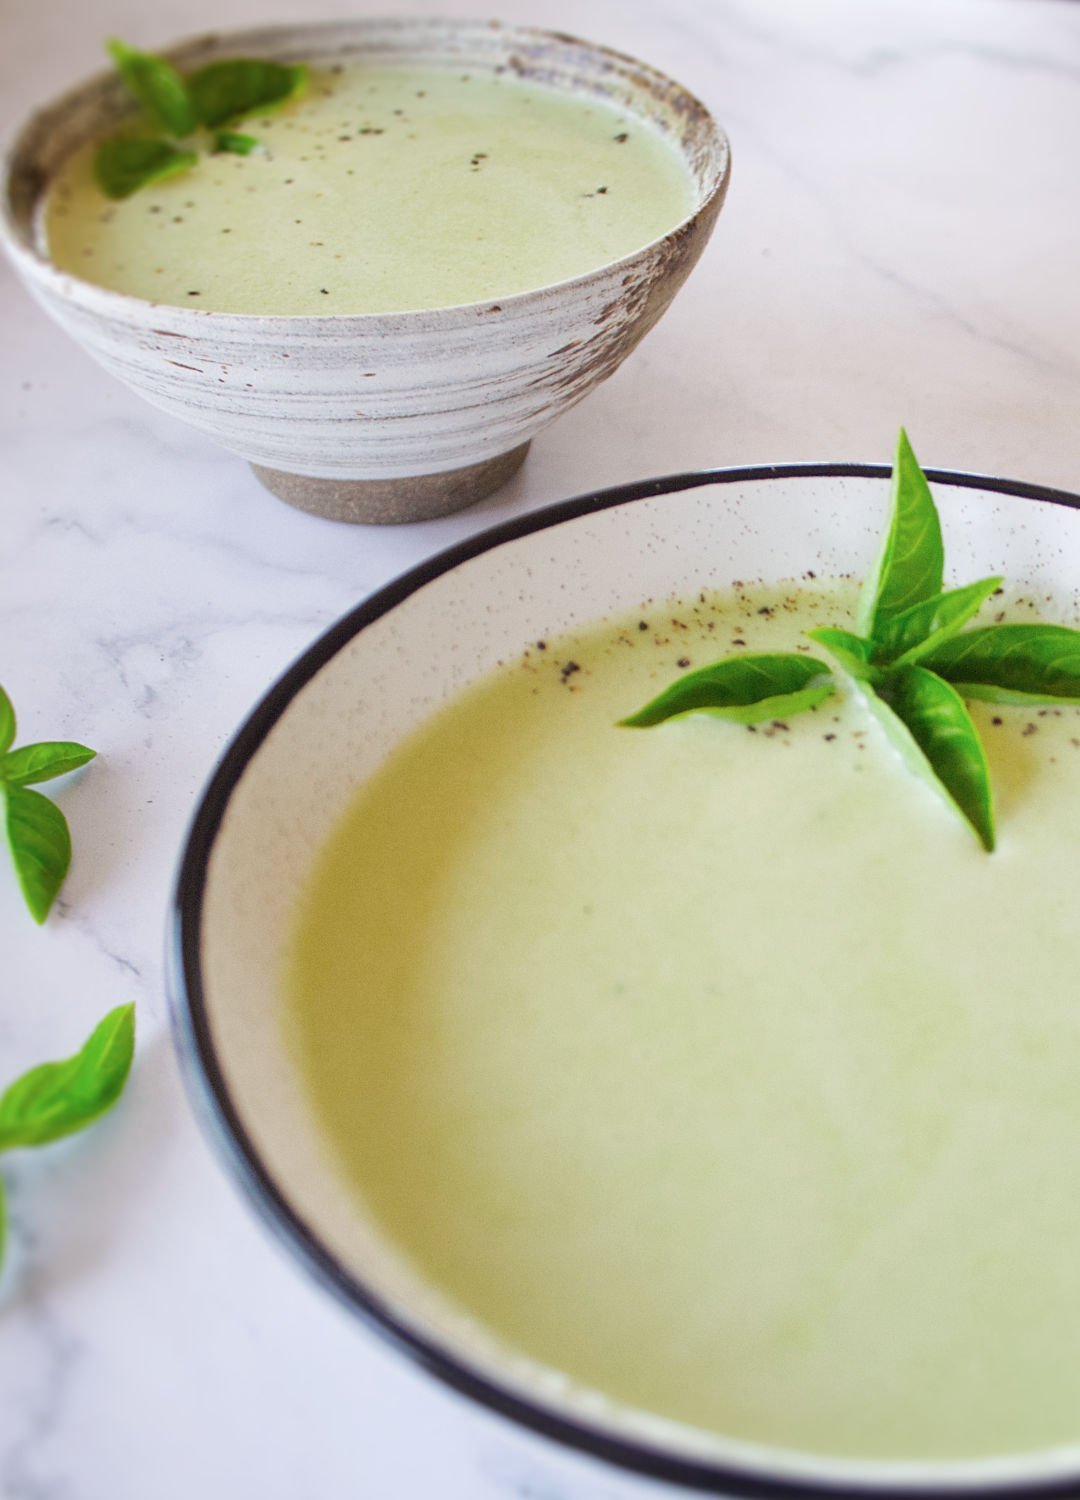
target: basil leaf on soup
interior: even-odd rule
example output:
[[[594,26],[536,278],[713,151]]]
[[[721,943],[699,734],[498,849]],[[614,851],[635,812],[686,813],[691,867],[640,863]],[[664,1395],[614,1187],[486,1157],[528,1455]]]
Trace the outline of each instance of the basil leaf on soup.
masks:
[[[939,517],[929,487],[912,450],[905,431],[900,429],[892,475],[890,523],[878,558],[864,584],[857,613],[857,632],[878,641],[889,619],[941,593],[944,563],[944,551]]]
[[[227,131],[220,131],[215,134],[213,149],[215,153],[228,153],[242,155],[248,155],[260,145],[257,138],[245,134]]]
[[[44,921],[68,870],[71,856],[71,841],[66,819],[58,807],[42,794],[24,787],[6,786],[3,791],[6,807],[6,835],[18,878],[31,914],[39,924]]]
[[[121,41],[113,39],[107,42],[107,48],[129,89],[155,121],[176,137],[185,137],[197,129],[198,119],[194,103],[179,72],[164,59],[132,49]]]
[[[10,699],[2,687],[0,687],[0,754],[6,752],[14,740],[16,732],[16,717]]]
[[[874,678],[876,672],[871,660],[875,642],[838,627],[818,627],[806,631],[807,636],[826,648],[844,670],[855,679]]]
[[[914,664],[960,631],[1004,581],[1002,577],[991,577],[941,593],[889,619],[883,626],[877,638],[878,650],[875,660],[897,667]]]
[[[704,712],[741,723],[755,723],[786,717],[816,706],[835,690],[826,665],[809,656],[792,654],[750,654],[725,658],[680,678],[638,712],[618,722],[624,727],[646,728],[689,713]]]
[[[963,701],[954,687],[924,667],[918,665],[894,671],[871,693],[894,716],[923,760],[922,766],[911,755],[910,746],[881,713],[876,714],[909,764],[942,788],[971,825],[987,851],[993,851],[995,840],[992,796],[987,761],[978,734]]]
[[[107,196],[115,200],[125,199],[139,189],[153,182],[163,180],[189,168],[198,160],[195,153],[182,150],[165,140],[125,137],[105,141],[98,147],[94,159],[94,173],[98,185]]]
[[[96,1027],[82,1048],[73,1057],[36,1066],[17,1079],[0,1098],[0,1150],[43,1145],[84,1129],[113,1106],[121,1094],[131,1066],[134,1050],[134,1006],[129,1004],[112,1009]]]
[[[991,626],[964,633],[940,645],[923,664],[958,687],[964,696],[999,702],[1080,702],[1080,631],[1057,625],[1016,623]]]
[[[282,104],[301,93],[307,83],[307,69],[303,65],[291,66],[261,59],[231,59],[210,63],[189,76],[187,84],[199,121],[211,129],[245,115]]]
[[[9,785],[19,786],[46,781],[75,770],[95,757],[96,752],[76,742],[43,742],[23,746],[4,755],[0,761],[0,778]]]

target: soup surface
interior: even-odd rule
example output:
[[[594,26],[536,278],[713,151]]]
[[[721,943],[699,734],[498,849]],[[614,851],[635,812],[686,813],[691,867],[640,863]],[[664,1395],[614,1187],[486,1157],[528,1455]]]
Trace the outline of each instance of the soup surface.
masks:
[[[313,72],[307,96],[264,118],[255,117],[240,127],[262,143],[252,155],[205,155],[191,171],[110,203],[93,180],[93,144],[75,153],[50,185],[41,226],[48,255],[60,268],[99,285],[154,301],[241,313],[318,314],[419,310],[512,295],[584,274],[660,238],[694,210],[696,188],[678,148],[641,119],[607,105],[502,75],[360,67]]]
[[[614,727],[678,674],[735,650],[796,649],[808,624],[851,624],[853,586],[807,582],[670,604],[572,638],[531,644],[518,660],[438,713],[363,788],[325,848],[298,918],[286,978],[282,1024],[342,1178],[413,1266],[457,1306],[512,1346],[621,1402],[723,1434],[832,1455],[903,1458],[974,1457],[1080,1440],[1080,932],[1075,912],[1080,849],[1073,824],[1080,774],[1080,713],[971,704],[989,755],[998,808],[999,850],[988,856],[958,814],[905,768],[856,698],[842,694],[811,713],[752,729],[700,715],[644,731]]]

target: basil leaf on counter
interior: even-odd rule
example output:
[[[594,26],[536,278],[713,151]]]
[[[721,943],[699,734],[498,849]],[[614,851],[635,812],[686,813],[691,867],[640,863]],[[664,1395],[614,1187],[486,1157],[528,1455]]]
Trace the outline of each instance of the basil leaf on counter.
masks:
[[[0,779],[12,786],[21,786],[53,779],[80,767],[95,757],[96,752],[76,742],[42,742],[21,747],[4,755],[0,760]]]
[[[926,760],[932,774],[971,825],[987,851],[993,851],[995,841],[992,796],[985,753],[975,727],[961,697],[954,687],[921,665],[896,670],[876,689],[879,698],[903,724]]]
[[[290,66],[262,59],[230,59],[210,63],[187,78],[187,85],[199,122],[211,128],[252,113],[279,105],[298,95],[306,87],[307,71],[304,65]]]
[[[21,1076],[0,1097],[0,1150],[46,1144],[84,1129],[114,1105],[124,1088],[134,1054],[134,1006],[130,1004],[114,1008],[97,1026],[79,1052],[70,1058],[37,1066]]]
[[[15,738],[16,730],[16,719],[13,707],[9,698],[5,691],[0,686],[0,755],[7,751]]]
[[[156,122],[173,135],[182,138],[192,133],[199,123],[196,107],[179,72],[164,59],[132,49],[118,39],[111,39],[105,45],[129,89]]]
[[[59,808],[43,795],[24,787],[13,786],[4,789],[6,804],[6,835],[20,885],[31,914],[39,924],[44,921],[68,871],[71,855],[71,842],[67,822]]]
[[[844,670],[857,679],[871,679],[877,674],[871,660],[874,648],[874,642],[851,632],[836,627],[820,627],[806,631],[807,636],[826,648]]]
[[[646,728],[688,713],[703,712],[742,723],[754,723],[785,717],[815,706],[835,691],[826,666],[810,656],[790,654],[749,654],[725,658],[680,678],[638,712],[620,721],[621,727]]]
[[[941,593],[893,617],[885,623],[877,639],[876,660],[887,662],[893,667],[909,666],[922,659],[960,631],[1004,581],[1001,577],[992,577]]]
[[[248,155],[260,145],[257,138],[245,134],[227,131],[220,131],[215,134],[213,149],[215,153],[229,153],[243,155]]]
[[[58,807],[41,794],[28,789],[29,783],[49,780],[79,768],[95,756],[95,751],[73,741],[41,742],[9,750],[15,731],[15,714],[7,694],[0,688],[0,799],[4,804],[4,828],[16,872],[30,912],[39,924],[44,921],[67,872],[71,856],[71,840],[66,820]]]
[[[141,188],[184,171],[194,165],[198,159],[196,153],[183,150],[164,140],[128,137],[107,140],[98,147],[94,159],[94,175],[99,186],[110,199],[122,200]]]
[[[998,702],[1080,702],[1080,631],[1050,624],[1015,623],[991,626],[964,633],[941,645],[923,663],[955,686],[966,696]]]
[[[929,487],[915,457],[905,431],[901,428],[893,467],[890,522],[878,559],[864,584],[857,613],[857,633],[878,639],[886,623],[893,617],[941,593],[944,564],[944,552],[939,518]]]

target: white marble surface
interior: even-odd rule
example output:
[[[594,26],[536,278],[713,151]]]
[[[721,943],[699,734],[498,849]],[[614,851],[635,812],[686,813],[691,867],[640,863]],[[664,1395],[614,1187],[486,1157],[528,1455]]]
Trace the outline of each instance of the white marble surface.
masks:
[[[231,731],[265,686],[325,625],[370,590],[430,553],[490,522],[586,489],[692,467],[809,459],[886,460],[902,420],[924,462],[1080,489],[1080,187],[1080,4],[1065,0],[604,0],[502,0],[502,16],[562,27],[648,58],[686,82],[712,105],[733,138],[734,182],[716,237],[672,311],[616,377],[537,441],[524,472],[493,500],[460,517],[401,531],[347,530],[294,513],[264,494],[244,466],[103,377],[27,299],[6,267],[0,268],[0,674],[19,711],[24,738],[82,738],[102,758],[56,791],[73,827],[76,857],[57,912],[36,930],[0,861],[0,1082],[33,1062],[70,1051],[109,1006],[135,999],[141,1035],[131,1089],[116,1114],[81,1140],[0,1161],[11,1194],[12,1248],[0,1287],[0,1495],[5,1500],[161,1500],[323,1497],[563,1497],[518,1468],[500,1428],[406,1367],[302,1279],[255,1222],[193,1121],[170,1050],[162,976],[162,933],[173,864],[199,789]],[[0,8],[0,128],[98,64],[104,34],[151,46],[202,27],[295,17],[294,0],[7,0]],[[445,0],[445,13],[488,15],[476,0]],[[323,0],[323,13],[349,14],[350,0]]]

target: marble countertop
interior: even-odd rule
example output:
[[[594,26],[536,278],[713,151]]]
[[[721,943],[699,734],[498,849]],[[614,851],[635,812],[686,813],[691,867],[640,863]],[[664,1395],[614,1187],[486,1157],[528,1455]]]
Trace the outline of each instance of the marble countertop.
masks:
[[[806,460],[887,461],[902,421],[924,463],[1080,490],[1080,209],[1075,152],[1080,135],[1080,4],[1058,0],[593,0],[501,1],[502,17],[565,28],[649,59],[696,90],[729,129],[734,181],[715,238],[672,310],[614,378],[537,440],[524,470],[499,495],[454,518],[406,529],[345,528],[294,512],[264,493],[245,466],[101,374],[0,267],[0,678],[17,706],[24,738],[71,737],[98,747],[100,760],[56,791],[72,825],[76,856],[58,908],[41,931],[26,916],[5,861],[0,861],[0,1084],[31,1063],[72,1051],[107,1008],[134,999],[140,1020],[137,1065],[120,1108],[82,1139],[0,1161],[10,1194],[11,1244],[0,1287],[0,1495],[6,1500],[370,1497],[552,1496],[503,1453],[501,1429],[399,1361],[307,1282],[264,1234],[199,1132],[182,1090],[169,1038],[163,980],[163,927],[174,863],[200,788],[234,728],[269,682],[335,617],[403,569],[490,523],[578,492],[689,468]],[[0,129],[99,64],[106,33],[151,47],[199,29],[296,16],[290,0],[60,0],[5,9],[0,57]],[[443,0],[443,13],[488,15],[474,0]],[[391,0],[382,9],[426,13],[431,5]],[[349,14],[350,0],[323,0],[324,14]]]

